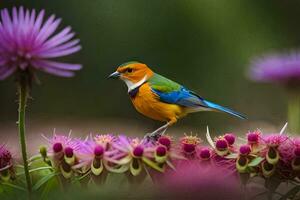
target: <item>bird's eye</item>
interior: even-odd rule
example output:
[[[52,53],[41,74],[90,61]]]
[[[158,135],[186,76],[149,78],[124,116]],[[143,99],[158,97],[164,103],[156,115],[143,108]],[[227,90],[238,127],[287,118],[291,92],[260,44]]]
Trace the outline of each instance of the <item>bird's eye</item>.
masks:
[[[132,68],[128,68],[127,71],[129,73],[130,73],[134,70]]]

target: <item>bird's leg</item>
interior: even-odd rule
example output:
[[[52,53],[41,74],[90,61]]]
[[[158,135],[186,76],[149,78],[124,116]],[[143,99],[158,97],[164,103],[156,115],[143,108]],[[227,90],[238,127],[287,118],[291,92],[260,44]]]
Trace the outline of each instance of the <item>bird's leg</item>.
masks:
[[[144,137],[144,140],[145,138],[147,142],[148,141],[152,140],[153,141],[157,141],[159,137],[163,136],[168,127],[175,123],[178,120],[175,118],[173,119],[172,119],[164,125],[160,127],[151,133],[146,134]]]
[[[149,141],[157,141],[159,137],[163,135],[169,126],[169,123],[166,123],[166,124],[160,127],[151,133],[147,133],[144,137],[144,140]]]

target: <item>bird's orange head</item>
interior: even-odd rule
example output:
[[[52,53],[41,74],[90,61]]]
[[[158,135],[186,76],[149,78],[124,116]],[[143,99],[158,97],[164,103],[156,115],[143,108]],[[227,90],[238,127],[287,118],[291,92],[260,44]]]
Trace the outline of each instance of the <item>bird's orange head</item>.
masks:
[[[144,83],[146,81],[153,76],[154,72],[145,64],[139,62],[133,61],[132,61],[123,64],[118,67],[116,71],[109,76],[109,78],[118,78],[122,80],[127,84],[128,88],[129,91]]]

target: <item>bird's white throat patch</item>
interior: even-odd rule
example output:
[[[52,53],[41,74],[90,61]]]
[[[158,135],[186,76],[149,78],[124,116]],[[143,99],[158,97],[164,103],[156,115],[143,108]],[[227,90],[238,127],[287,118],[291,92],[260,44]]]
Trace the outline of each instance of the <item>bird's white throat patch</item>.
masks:
[[[145,77],[136,83],[134,83],[127,79],[122,79],[126,84],[128,88],[128,92],[129,92],[135,89],[140,86],[144,83],[145,83],[147,79],[147,75],[145,76],[143,76]]]

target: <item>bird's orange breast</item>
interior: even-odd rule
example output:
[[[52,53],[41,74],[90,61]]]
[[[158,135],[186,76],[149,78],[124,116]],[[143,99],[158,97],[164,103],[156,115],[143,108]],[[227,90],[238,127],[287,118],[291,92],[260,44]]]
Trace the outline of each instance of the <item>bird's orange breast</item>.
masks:
[[[154,93],[152,92],[150,87],[148,83],[144,83],[139,89],[137,93],[132,97],[131,98],[133,104],[138,112],[139,112],[146,116],[155,120],[164,121],[169,121],[176,122],[177,119],[185,115],[184,110],[184,108],[178,105],[165,103],[160,101],[158,96]]]

